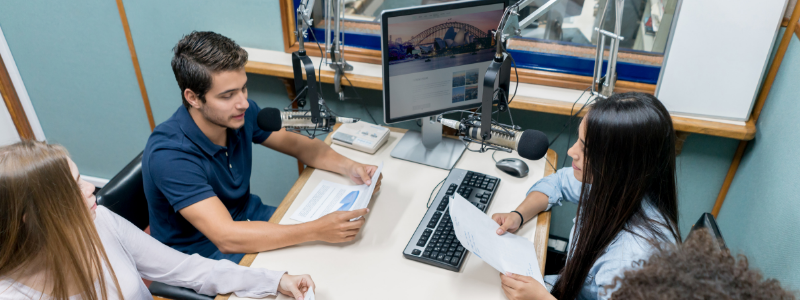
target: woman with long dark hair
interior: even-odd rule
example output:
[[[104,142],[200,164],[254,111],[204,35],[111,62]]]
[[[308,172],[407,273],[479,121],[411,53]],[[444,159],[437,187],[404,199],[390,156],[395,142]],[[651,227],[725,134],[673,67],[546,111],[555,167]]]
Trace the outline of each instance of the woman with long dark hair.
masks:
[[[492,215],[499,225],[498,234],[516,231],[523,222],[531,219],[539,213],[565,201],[577,203],[578,209],[570,237],[570,245],[566,265],[556,277],[546,276],[545,281],[552,285],[552,294],[531,278],[513,274],[501,274],[502,287],[509,299],[609,299],[616,288],[613,279],[643,260],[660,244],[680,242],[675,169],[675,134],[670,115],[658,99],[648,94],[633,92],[613,95],[607,99],[601,99],[594,103],[580,124],[578,141],[567,152],[573,160],[572,167],[564,168],[534,184],[526,198],[515,211]]]
[[[309,275],[291,276],[282,271],[242,267],[227,260],[218,261],[179,252],[160,243],[108,209],[97,205],[93,193],[95,187],[81,179],[77,168],[62,146],[31,141],[24,141],[0,148],[0,299],[47,299],[64,300],[153,299],[141,278],[193,289],[199,293],[209,295],[234,292],[237,296],[259,298],[280,293],[301,299],[304,292],[315,287]]]

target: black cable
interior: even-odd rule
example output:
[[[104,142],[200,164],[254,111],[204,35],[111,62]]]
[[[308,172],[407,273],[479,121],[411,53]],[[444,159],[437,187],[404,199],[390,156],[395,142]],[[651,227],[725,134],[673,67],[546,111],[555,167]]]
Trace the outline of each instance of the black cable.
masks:
[[[288,107],[289,107],[299,99],[308,88],[308,86],[304,86],[304,87],[290,103]]]
[[[441,184],[444,183],[447,178],[446,176],[446,178],[442,180],[438,183],[437,184],[433,189],[430,195],[426,205],[427,208],[430,208],[431,203],[431,199],[432,199],[434,193]],[[449,172],[448,175],[449,177]]]
[[[321,57],[318,69],[318,72],[317,81],[319,85],[319,95],[317,96],[321,97],[322,92],[321,71],[322,62],[325,60]],[[308,31],[310,31],[313,38],[318,47],[321,56],[325,54],[322,49],[320,44],[316,37],[313,29],[312,29]]]
[[[366,100],[360,96],[360,95],[357,91],[357,89],[352,83],[347,76],[346,73],[343,72],[344,77],[348,82],[356,94],[357,99],[362,100],[358,102],[360,102],[362,107],[367,113],[370,117],[373,122],[373,124],[379,125],[369,110],[366,106],[364,102]]]
[[[583,92],[573,104],[571,109],[570,116],[567,122],[562,127],[562,129],[556,136],[549,144],[548,148],[552,146],[556,140],[557,140],[567,127],[569,121],[570,123],[575,116],[573,113],[574,107],[577,103],[582,97],[591,87],[588,88],[586,88]],[[587,103],[590,102],[587,99]]]
[[[516,79],[515,84],[515,88],[513,96],[511,97],[507,103],[508,104],[510,104],[513,100],[514,99],[518,89],[519,79],[518,75],[517,66],[514,59],[510,52],[507,51],[504,46],[504,52],[508,54],[508,55],[511,60],[514,67],[515,75]]]
[[[588,105],[596,99],[596,96],[595,98],[591,98],[580,108],[578,112],[577,112],[569,118],[568,122],[568,137],[567,135],[568,140],[567,141],[565,153],[568,152],[570,146],[571,140],[571,125],[574,117],[580,114],[581,111]],[[562,169],[566,164],[566,159],[569,155],[565,155],[563,160],[562,161]],[[571,113],[572,115],[572,110],[571,109]],[[574,104],[573,107],[574,109]]]

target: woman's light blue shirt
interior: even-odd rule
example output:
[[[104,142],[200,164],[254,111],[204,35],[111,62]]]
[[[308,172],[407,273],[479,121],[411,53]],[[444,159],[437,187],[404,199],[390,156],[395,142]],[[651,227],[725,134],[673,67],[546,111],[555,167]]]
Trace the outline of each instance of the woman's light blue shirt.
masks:
[[[638,235],[625,231],[620,232],[614,240],[592,266],[585,281],[578,299],[609,299],[618,286],[614,286],[614,278],[622,276],[625,270],[636,267],[640,260],[646,260],[655,248],[646,240],[639,236],[646,237],[656,240],[651,234],[638,228],[632,228]],[[532,186],[528,193],[537,191],[549,196],[547,211],[555,205],[560,206],[563,200],[577,204],[580,197],[582,183],[575,178],[572,167],[560,169],[554,174],[540,180]],[[647,217],[662,224],[667,224],[655,208],[644,202],[644,209]],[[669,238],[667,242],[676,243],[670,232],[669,228],[657,224],[657,228]],[[570,244],[575,242],[576,221],[573,217],[573,226],[569,238]],[[545,276],[545,281],[552,285],[557,278],[557,274],[552,276]],[[571,248],[567,256],[572,255]]]

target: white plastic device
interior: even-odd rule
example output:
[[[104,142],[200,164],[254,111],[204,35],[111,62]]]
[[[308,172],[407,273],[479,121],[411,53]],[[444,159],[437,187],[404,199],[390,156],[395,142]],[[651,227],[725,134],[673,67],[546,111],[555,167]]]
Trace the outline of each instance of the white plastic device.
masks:
[[[371,154],[374,154],[388,139],[389,133],[389,129],[384,127],[361,121],[355,123],[343,124],[333,133],[332,139],[333,143],[339,145],[357,150]]]

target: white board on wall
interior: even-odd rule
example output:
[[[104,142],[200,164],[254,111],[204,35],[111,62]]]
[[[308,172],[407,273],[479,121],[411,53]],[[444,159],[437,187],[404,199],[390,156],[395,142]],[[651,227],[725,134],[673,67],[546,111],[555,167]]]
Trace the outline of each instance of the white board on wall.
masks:
[[[744,121],[748,119],[781,23],[787,0],[763,0],[757,1],[735,0],[683,0],[681,5],[668,51],[665,56],[662,73],[657,89],[657,96],[671,112],[695,116]]]

